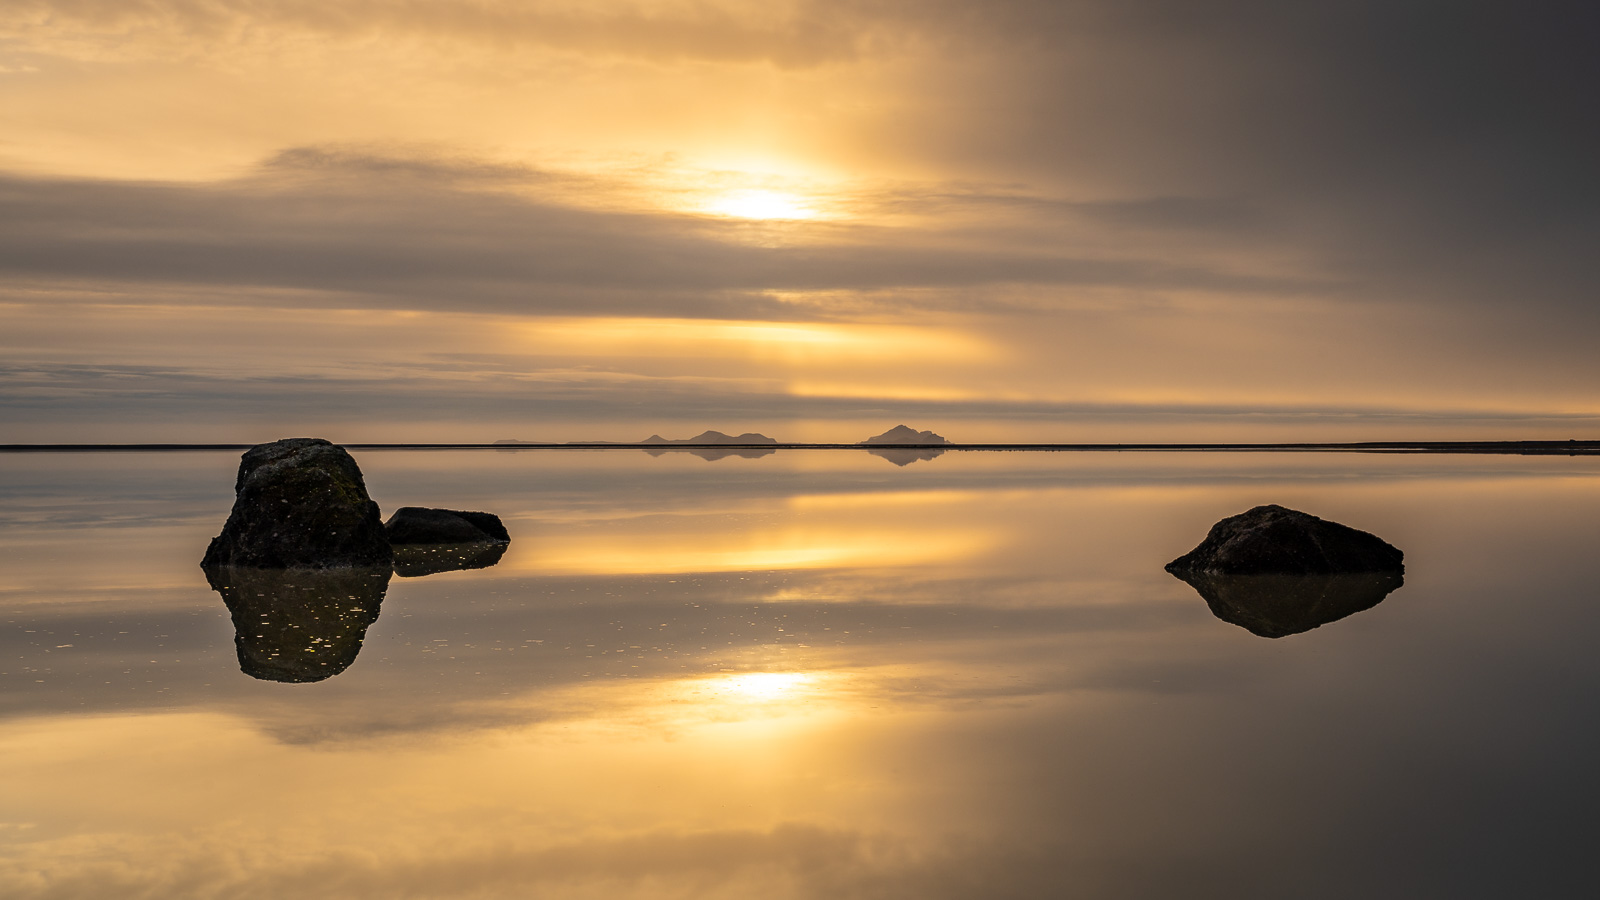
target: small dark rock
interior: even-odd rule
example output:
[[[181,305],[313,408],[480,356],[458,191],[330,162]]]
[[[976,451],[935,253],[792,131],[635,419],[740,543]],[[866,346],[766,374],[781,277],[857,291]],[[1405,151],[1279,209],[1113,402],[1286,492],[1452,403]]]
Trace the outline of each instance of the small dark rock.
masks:
[[[367,628],[377,619],[392,572],[387,567],[319,569],[206,568],[207,581],[221,596],[230,613],[236,631],[235,641],[240,670],[254,678],[275,682],[304,683],[320,681],[344,671],[354,661],[361,648]]]
[[[1217,522],[1199,546],[1165,566],[1173,574],[1247,575],[1252,574],[1303,575],[1403,571],[1403,552],[1374,535],[1278,505],[1264,505]]]
[[[1376,572],[1312,575],[1224,575],[1184,572],[1175,574],[1197,590],[1217,618],[1263,637],[1278,638],[1307,631],[1375,606],[1404,583],[1401,572]]]
[[[396,511],[384,525],[390,543],[396,545],[435,544],[462,544],[492,542],[510,542],[509,534],[498,517],[490,513],[415,507],[402,507]]]
[[[391,565],[392,553],[377,506],[368,495],[359,467],[345,450],[322,439],[298,438],[257,445],[243,455],[235,486],[236,500],[221,533],[212,541],[201,563],[203,567],[231,566],[270,569]]]
[[[454,544],[402,544],[395,547],[394,573],[402,577],[420,577],[450,571],[456,571],[491,567],[499,562],[508,547],[508,543],[497,541]]]

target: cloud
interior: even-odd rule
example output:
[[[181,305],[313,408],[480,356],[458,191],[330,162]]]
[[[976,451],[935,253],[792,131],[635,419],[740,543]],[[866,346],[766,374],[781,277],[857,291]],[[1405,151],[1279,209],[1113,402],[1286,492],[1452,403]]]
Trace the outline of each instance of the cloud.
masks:
[[[325,302],[447,309],[495,309],[528,313],[612,311],[677,315],[793,316],[797,311],[767,296],[771,292],[968,288],[1003,285],[1104,286],[1247,292],[1306,290],[1313,282],[1126,254],[1075,254],[1034,240],[1000,244],[1010,233],[830,224],[775,227],[687,213],[588,209],[545,199],[538,192],[562,178],[545,172],[469,160],[364,155],[301,147],[275,155],[248,178],[204,184],[0,177],[0,273],[15,281],[72,284],[281,288],[320,293]],[[1206,209],[1204,205],[1160,201],[1123,207],[1099,203],[1088,210],[1103,219],[1182,221],[1164,210]],[[964,206],[983,205],[983,198],[963,197]]]
[[[738,63],[763,62],[785,67],[810,67],[857,56],[865,42],[852,20],[832,17],[828,4],[780,3],[751,6],[725,2],[527,3],[498,0],[395,2],[391,0],[360,0],[332,5],[296,0],[211,0],[205,3],[101,2],[94,0],[18,0],[1,21],[14,34],[46,50],[126,56],[192,41],[186,55],[267,43],[297,34],[351,42],[379,39],[425,44],[486,43],[505,51],[537,46],[571,52],[667,61],[688,59]]]
[[[1590,306],[1600,266],[1586,249],[1600,239],[1600,184],[1591,161],[1600,153],[1600,101],[1587,86],[1600,80],[1600,58],[1589,50],[1600,37],[1600,12],[1581,4],[1264,2],[1241,0],[1199,6],[1162,0],[1047,2],[1001,0],[962,20],[972,28],[945,74],[931,73],[925,88],[939,92],[938,122],[906,130],[924,151],[972,171],[1131,196],[1191,195],[1239,198],[1274,222],[1281,242],[1360,284],[1366,296],[1391,302],[1527,304],[1568,312]]]

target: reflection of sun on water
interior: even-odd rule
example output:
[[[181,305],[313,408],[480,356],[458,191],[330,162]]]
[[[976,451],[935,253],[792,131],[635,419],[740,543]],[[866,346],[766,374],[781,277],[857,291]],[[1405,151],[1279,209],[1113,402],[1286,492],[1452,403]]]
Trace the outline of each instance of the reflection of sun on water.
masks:
[[[814,727],[822,720],[836,716],[848,708],[851,702],[839,694],[839,673],[791,672],[730,673],[709,677],[693,678],[666,685],[658,701],[667,701],[660,707],[679,729],[709,728],[724,735],[738,734],[751,739],[766,739],[785,733],[802,732]]]
[[[874,528],[847,522],[818,521],[813,527],[781,530],[753,529],[742,523],[704,519],[692,522],[698,530],[665,533],[616,528],[595,532],[551,533],[501,563],[502,571],[535,571],[543,573],[625,574],[748,571],[862,567],[883,568],[962,560],[982,552],[995,540],[989,531],[923,523],[890,523]]]
[[[816,218],[820,213],[795,194],[762,189],[744,189],[727,192],[712,199],[702,207],[707,212],[728,217],[767,220]]]

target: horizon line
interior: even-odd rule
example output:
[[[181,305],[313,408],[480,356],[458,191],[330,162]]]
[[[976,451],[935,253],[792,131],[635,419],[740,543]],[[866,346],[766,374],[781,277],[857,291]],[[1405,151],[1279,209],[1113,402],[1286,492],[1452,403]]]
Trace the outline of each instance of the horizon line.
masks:
[[[706,450],[881,450],[1092,452],[1329,452],[1600,455],[1600,440],[1539,440],[1300,442],[1143,442],[1115,443],[1013,442],[918,444],[808,442],[726,443],[569,441],[565,442],[349,442],[337,446],[359,450]],[[248,450],[259,443],[190,443],[154,442],[150,443],[74,443],[0,444],[0,453],[55,452],[144,452]]]

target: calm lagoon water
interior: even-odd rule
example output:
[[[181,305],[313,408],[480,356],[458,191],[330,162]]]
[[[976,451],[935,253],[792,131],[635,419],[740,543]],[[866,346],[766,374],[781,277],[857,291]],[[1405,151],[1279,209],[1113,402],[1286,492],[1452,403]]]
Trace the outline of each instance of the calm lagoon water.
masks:
[[[0,465],[0,892],[6,898],[1415,898],[1592,897],[1600,779],[1600,459],[1283,454],[950,453],[902,467],[857,451],[787,451],[754,459],[615,451],[389,451],[356,455],[385,514],[402,504],[489,510],[505,519],[514,541],[497,566],[392,580],[349,667],[315,684],[265,681],[241,672],[232,617],[196,563],[229,511],[237,453],[3,455]],[[1195,590],[1162,570],[1221,518],[1270,501],[1373,531],[1407,552],[1405,584],[1377,606],[1306,632],[1272,640],[1215,618]]]

